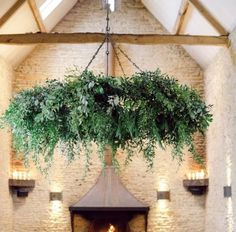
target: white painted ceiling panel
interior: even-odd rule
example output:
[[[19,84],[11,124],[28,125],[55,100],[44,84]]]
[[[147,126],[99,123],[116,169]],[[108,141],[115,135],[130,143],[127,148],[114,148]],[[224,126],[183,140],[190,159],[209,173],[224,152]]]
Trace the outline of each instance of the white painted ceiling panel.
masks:
[[[194,45],[196,46],[183,45],[184,48],[190,55],[203,69],[207,68],[207,67],[211,62],[217,53],[220,49],[222,47],[218,46],[208,46]]]
[[[211,13],[225,28],[227,31],[231,32],[236,26],[236,0],[201,0],[201,2]]]
[[[76,4],[77,0],[73,0],[67,1],[69,0],[65,0],[61,2],[52,12],[44,21],[44,24],[47,31],[51,31],[55,26],[56,24],[60,22],[63,17],[72,9],[75,4]]]
[[[141,0],[146,7],[162,24],[171,34],[173,31],[177,15],[180,8],[181,1],[169,0]],[[236,0],[200,0],[201,2],[208,11],[230,32],[236,27]],[[190,4],[192,10],[183,29],[183,34],[196,35],[218,35],[218,33],[204,17]],[[206,68],[219,50],[221,48],[217,46],[187,46],[183,46],[186,50],[199,64],[202,68]]]
[[[30,32],[37,32],[38,28],[31,11],[29,6],[26,1],[15,13],[0,29],[0,33],[3,34],[23,33]],[[18,65],[33,49],[36,46],[29,45],[25,46],[9,45],[0,45],[0,53],[3,58],[10,64],[14,67]]]
[[[190,16],[190,18],[185,26],[184,30],[184,34],[197,35],[213,35],[218,36],[219,34],[215,29],[193,6],[189,6],[192,8]],[[197,61],[197,62],[202,68],[206,68],[210,63],[221,47],[217,46],[202,46],[198,45],[192,46],[183,45],[186,51],[190,54],[193,59]]]
[[[184,29],[184,34],[197,35],[219,35],[217,31],[215,29],[197,10],[193,8],[189,17],[189,19]]]
[[[0,32],[1,34],[16,33],[20,33],[33,32],[38,31],[38,28],[36,23],[34,19],[34,17],[28,4],[25,2],[15,13],[15,14],[11,16],[9,20],[0,28]]]
[[[0,29],[0,34],[6,34],[25,33],[38,32],[39,30],[31,10],[27,2],[27,0],[8,20]],[[30,53],[34,49],[35,45],[26,45],[22,46],[16,45],[0,45],[0,56],[4,58],[8,63],[15,67],[21,63]],[[51,31],[55,26],[69,11],[75,4],[78,0],[63,0],[45,20],[44,23],[47,31]],[[0,0],[0,15],[4,15],[7,11],[17,0]],[[46,1],[44,0],[35,0],[38,7]]]
[[[146,7],[170,33],[173,31],[178,13],[182,0],[141,0]],[[236,0],[200,0],[202,3],[230,33],[236,26]],[[0,29],[0,33],[19,33],[34,32],[39,31],[30,9],[26,1],[17,11]],[[184,34],[201,35],[217,35],[216,30],[199,14],[195,8],[188,19],[188,22],[185,26]],[[194,59],[204,68],[208,65],[218,51],[220,47],[212,46],[183,46]],[[0,55],[15,66],[21,62],[35,46],[12,46],[0,45]],[[51,31],[56,25],[69,11],[72,7],[76,4],[77,0],[63,0],[44,21],[45,26],[47,31]],[[0,0],[0,16],[2,16],[17,0]],[[39,7],[47,0],[36,0],[37,6]]]
[[[175,24],[176,19],[178,14],[178,10],[180,7],[182,0],[142,0],[143,3],[150,12],[162,23],[167,30],[171,32],[172,31]]]

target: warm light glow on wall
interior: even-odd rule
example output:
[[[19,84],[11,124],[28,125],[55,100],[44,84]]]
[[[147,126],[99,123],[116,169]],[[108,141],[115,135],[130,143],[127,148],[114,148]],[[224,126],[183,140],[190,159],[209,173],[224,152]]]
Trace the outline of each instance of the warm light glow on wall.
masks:
[[[53,200],[49,199],[50,201],[50,206],[52,215],[50,216],[54,217],[58,217],[62,210],[62,204],[63,206],[62,199],[61,200],[55,199]],[[50,193],[61,193],[62,195],[62,184],[58,183],[60,182],[52,181],[51,183],[49,196],[50,198]]]
[[[50,188],[50,192],[62,192],[62,188],[63,190],[62,185],[63,184],[58,183],[60,182],[52,181],[51,184]]]
[[[162,179],[161,179],[158,184],[158,191],[169,191],[169,186],[166,180]]]
[[[53,214],[57,214],[61,212],[62,208],[62,201],[57,200],[55,201],[51,201],[50,203],[51,211]]]
[[[168,198],[169,199],[164,199],[165,197],[163,196],[162,195],[163,192],[166,197],[168,195],[166,195],[167,191],[169,194],[169,185],[166,179],[160,179],[158,183],[157,196],[158,200],[157,198],[157,203],[158,211],[161,211],[162,212],[167,210],[168,208],[169,203],[170,199]],[[161,198],[158,197],[160,197],[161,195]]]
[[[232,198],[227,198],[227,232],[233,232],[233,223],[234,225],[233,216],[233,211]]]
[[[167,210],[169,205],[169,200],[158,200],[157,206],[159,211],[161,211],[162,212]]]
[[[233,212],[232,197],[228,197],[227,199],[226,197],[227,204],[226,202],[227,210],[227,232],[233,232],[234,223],[233,216]],[[227,154],[226,157],[226,178],[227,186],[231,186],[232,182],[232,162],[230,154]]]

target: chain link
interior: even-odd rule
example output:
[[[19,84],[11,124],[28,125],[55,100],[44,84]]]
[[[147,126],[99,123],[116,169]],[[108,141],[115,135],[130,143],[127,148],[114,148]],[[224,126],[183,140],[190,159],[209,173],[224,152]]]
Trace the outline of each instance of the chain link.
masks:
[[[93,61],[96,57],[100,50],[103,46],[106,40],[106,38],[104,38],[103,42],[102,42],[92,57],[85,69],[86,72],[87,70]]]
[[[115,57],[117,60],[120,68],[124,76],[126,76],[124,69],[122,65],[119,57],[116,50],[115,45],[111,39],[111,43],[115,56]]]
[[[143,72],[143,71],[136,63],[132,61],[130,57],[118,46],[117,45],[118,50],[129,60],[131,64],[135,67],[141,72]]]
[[[106,61],[106,76],[108,76],[109,70],[109,53],[110,55],[109,48],[109,42],[111,42],[112,48],[119,65],[124,76],[126,76],[125,72],[118,54],[116,50],[116,48],[123,54],[125,58],[127,58],[130,63],[137,69],[141,72],[143,72],[143,70],[134,62],[131,59],[119,46],[115,46],[115,44],[112,40],[112,38],[110,32],[110,26],[109,22],[110,20],[109,16],[110,10],[110,5],[109,5],[106,0],[107,13],[106,20],[107,21],[106,26],[106,32],[105,37],[103,41],[98,48],[95,53],[92,57],[85,69],[85,71],[87,70],[96,57],[99,52],[103,46],[106,41]]]
[[[106,20],[107,24],[106,25],[106,76],[108,76],[109,72],[109,55],[110,53],[109,48],[110,32],[110,20],[109,16],[110,10],[110,5],[107,0],[106,5],[107,13]]]

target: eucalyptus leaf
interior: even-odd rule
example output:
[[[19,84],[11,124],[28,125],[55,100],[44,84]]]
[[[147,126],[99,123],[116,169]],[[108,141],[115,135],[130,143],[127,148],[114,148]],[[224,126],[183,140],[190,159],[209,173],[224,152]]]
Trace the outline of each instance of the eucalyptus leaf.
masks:
[[[172,149],[172,156],[180,161],[183,161],[183,151],[186,147],[191,153],[193,158],[198,162],[202,162],[201,156],[195,151],[193,139],[194,133],[199,132],[204,133],[212,120],[212,116],[209,111],[210,107],[203,102],[197,91],[185,85],[180,85],[177,80],[157,70],[153,72],[149,71],[138,73],[126,78],[122,77],[113,78],[95,74],[89,70],[79,74],[76,69],[62,81],[55,80],[46,82],[44,86],[36,86],[31,89],[24,90],[16,95],[12,100],[1,121],[12,128],[14,146],[17,152],[23,153],[26,163],[32,158],[37,165],[41,167],[40,159],[41,155],[45,163],[50,166],[53,159],[53,154],[57,144],[63,144],[63,151],[70,162],[80,153],[82,147],[85,153],[88,167],[90,161],[91,143],[97,144],[101,159],[106,144],[112,148],[113,154],[120,148],[127,151],[127,162],[136,154],[132,151],[136,148],[142,151],[148,166],[152,168],[156,145],[164,149],[169,145]]]

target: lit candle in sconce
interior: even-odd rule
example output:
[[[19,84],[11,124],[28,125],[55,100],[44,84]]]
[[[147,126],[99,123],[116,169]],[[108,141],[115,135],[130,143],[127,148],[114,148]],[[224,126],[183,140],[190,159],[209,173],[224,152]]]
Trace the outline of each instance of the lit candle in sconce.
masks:
[[[18,179],[18,173],[15,169],[15,171],[13,171],[12,176],[13,179]]]
[[[20,172],[18,172],[18,179],[21,180],[22,180],[23,176],[23,174],[20,170]]]
[[[22,179],[25,180],[27,179],[27,173],[26,172],[22,172]]]
[[[16,171],[15,169],[12,173],[12,179],[19,180],[31,180],[31,173],[28,171]]]
[[[200,173],[200,179],[204,179],[205,177],[205,173],[203,169],[202,169]]]
[[[27,180],[30,180],[31,179],[31,175],[29,171],[27,173]]]
[[[206,178],[206,174],[204,170],[202,169],[199,171],[188,172],[187,176],[186,174],[188,180],[197,180],[204,179]]]
[[[191,177],[192,180],[195,180],[196,178],[196,173],[192,172]]]
[[[191,180],[192,176],[192,173],[190,171],[187,175],[187,179]]]
[[[196,179],[202,179],[200,177],[201,173],[200,172],[196,172]]]

